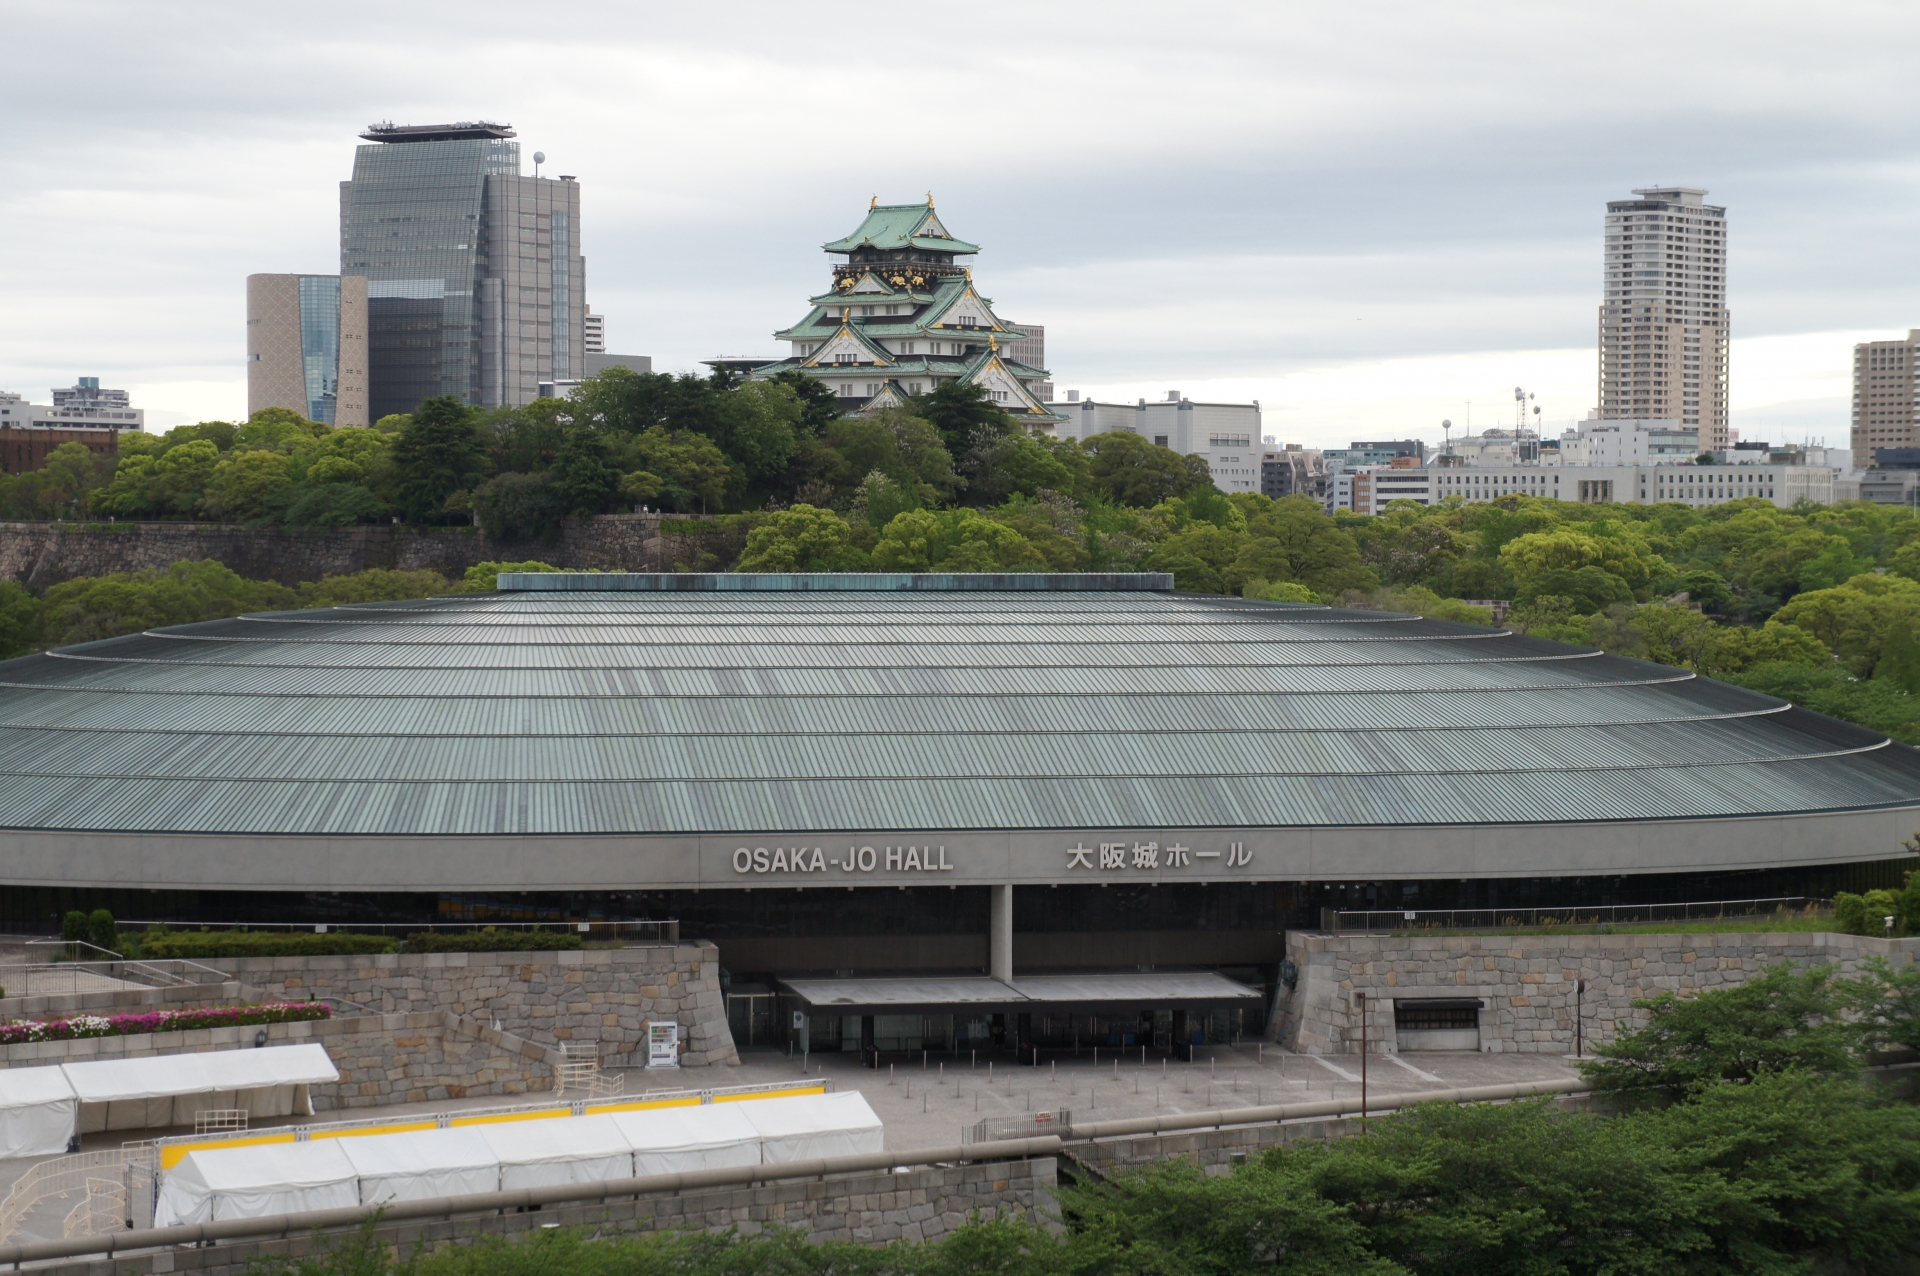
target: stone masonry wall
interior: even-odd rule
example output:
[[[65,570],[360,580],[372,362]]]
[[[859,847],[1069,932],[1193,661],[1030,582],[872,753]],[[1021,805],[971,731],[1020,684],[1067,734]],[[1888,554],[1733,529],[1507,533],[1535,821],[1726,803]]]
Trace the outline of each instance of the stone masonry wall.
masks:
[[[1053,1216],[1056,1160],[1042,1157],[1030,1161],[913,1169],[895,1174],[867,1174],[624,1199],[586,1205],[547,1206],[538,1211],[380,1225],[375,1234],[403,1258],[421,1247],[430,1250],[489,1237],[510,1237],[551,1225],[590,1228],[600,1237],[663,1232],[721,1232],[736,1228],[749,1236],[774,1227],[799,1229],[813,1238],[874,1243],[936,1240],[977,1218],[983,1221],[1014,1215]],[[62,1276],[164,1276],[167,1272],[203,1276],[248,1276],[250,1263],[298,1261],[349,1239],[344,1233],[148,1251],[93,1261],[73,1261],[37,1269]]]
[[[505,1097],[552,1091],[559,1052],[444,1012],[421,1012],[265,1025],[269,1046],[315,1043],[323,1045],[342,1076],[338,1083],[310,1087],[315,1112],[491,1095]],[[260,1025],[0,1045],[0,1066],[8,1068],[253,1048]]]
[[[719,964],[713,944],[688,944],[550,952],[394,954],[371,956],[249,958],[221,961],[221,967],[268,999],[300,1000],[313,995],[343,998],[388,1013],[446,1012],[500,1025],[503,1030],[542,1044],[599,1042],[605,1067],[643,1066],[646,1022],[671,1019],[681,1025],[683,1067],[739,1063],[719,985]]]
[[[0,523],[0,576],[39,588],[77,577],[167,567],[176,561],[214,559],[247,579],[271,579],[287,585],[374,568],[409,570],[430,569],[455,577],[478,562],[538,560],[567,569],[659,571],[724,567],[743,542],[744,530],[717,527],[713,533],[694,533],[701,520],[691,516],[670,516],[664,521],[658,513],[601,516],[568,522],[549,540],[497,543],[477,527],[423,528],[390,525],[308,530],[205,523]]]
[[[1571,1053],[1574,1047],[1575,980],[1587,981],[1580,1001],[1585,1042],[1595,1045],[1645,1021],[1630,1003],[1669,991],[1690,992],[1740,983],[1779,963],[1833,963],[1849,974],[1867,957],[1878,954],[1899,968],[1913,965],[1920,939],[1888,940],[1840,934],[1784,933],[1416,936],[1288,934],[1288,956],[1300,970],[1296,987],[1280,1001],[1278,1030],[1288,1047],[1309,1054],[1358,1053],[1362,1033],[1354,993],[1367,993],[1367,1037],[1370,1051],[1395,1052],[1394,1004],[1397,999],[1480,999],[1480,1049],[1486,1052]]]

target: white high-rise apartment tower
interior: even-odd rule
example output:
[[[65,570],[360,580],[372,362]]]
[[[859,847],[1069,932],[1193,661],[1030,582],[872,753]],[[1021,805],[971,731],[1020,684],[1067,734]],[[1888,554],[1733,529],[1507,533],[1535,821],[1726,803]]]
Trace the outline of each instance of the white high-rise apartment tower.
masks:
[[[1697,429],[1703,451],[1728,448],[1728,314],[1725,293],[1726,209],[1704,204],[1705,190],[1676,187],[1635,189],[1635,199],[1608,201],[1606,222],[1604,299],[1599,312],[1599,414],[1602,419],[1649,418],[1678,420],[1684,429]]]

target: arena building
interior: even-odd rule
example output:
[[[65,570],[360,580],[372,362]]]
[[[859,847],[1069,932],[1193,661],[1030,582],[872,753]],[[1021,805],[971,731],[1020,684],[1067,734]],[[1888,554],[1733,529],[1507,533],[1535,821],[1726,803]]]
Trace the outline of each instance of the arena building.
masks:
[[[21,658],[0,666],[0,873],[9,930],[44,930],[64,908],[106,905],[123,918],[349,920],[508,916],[675,918],[684,937],[714,940],[732,977],[859,1014],[928,1014],[960,1003],[1008,1013],[1012,979],[1056,971],[1066,982],[1024,986],[1020,999],[1105,1015],[1156,1003],[1246,1014],[1250,987],[1272,984],[1287,928],[1315,924],[1323,906],[1416,908],[1814,895],[1892,878],[1920,806],[1920,754],[1878,734],[1690,673],[1491,629],[1390,614],[1177,594],[1168,575],[720,575],[504,574],[498,593],[251,616],[146,632]]]

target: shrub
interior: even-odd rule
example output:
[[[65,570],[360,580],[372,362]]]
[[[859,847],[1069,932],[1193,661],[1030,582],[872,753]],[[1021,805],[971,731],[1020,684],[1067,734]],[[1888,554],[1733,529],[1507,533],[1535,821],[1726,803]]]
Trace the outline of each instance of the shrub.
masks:
[[[392,953],[400,950],[398,941],[383,936],[337,933],[219,931],[166,931],[153,928],[142,935],[140,949],[146,959],[180,958],[184,959],[338,955]]]
[[[66,942],[86,941],[89,936],[89,917],[84,911],[74,910],[66,913],[63,919],[61,939]]]
[[[153,1033],[248,1025],[321,1020],[331,1017],[329,1005],[315,1002],[281,1002],[104,1016],[96,1015],[77,1015],[67,1019],[0,1024],[0,1045],[28,1042]]]
[[[88,933],[85,939],[96,948],[112,952],[121,951],[116,922],[111,912],[105,909],[96,909],[88,918]]]
[[[1835,923],[1843,933],[1870,936],[1883,936],[1889,934],[1885,919],[1890,916],[1894,918],[1895,929],[1899,928],[1901,910],[1895,892],[1877,888],[1861,895],[1844,892],[1836,893],[1833,902]]]
[[[431,931],[416,932],[408,936],[403,951],[413,953],[438,952],[538,951],[573,950],[582,948],[582,940],[577,933],[551,932],[539,929],[525,930],[501,930],[490,926],[483,929],[457,932]]]

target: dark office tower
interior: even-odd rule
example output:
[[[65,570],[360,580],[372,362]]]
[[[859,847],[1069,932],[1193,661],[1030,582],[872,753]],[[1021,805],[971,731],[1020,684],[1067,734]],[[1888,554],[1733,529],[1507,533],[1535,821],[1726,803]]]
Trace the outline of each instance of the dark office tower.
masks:
[[[357,147],[352,180],[341,185],[341,256],[343,273],[367,276],[370,418],[413,411],[426,398],[444,394],[483,408],[530,403],[541,382],[580,378],[584,353],[584,259],[580,253],[580,187],[570,178],[521,177],[519,147],[510,126],[478,122],[438,126],[375,125],[361,135],[370,144]]]

